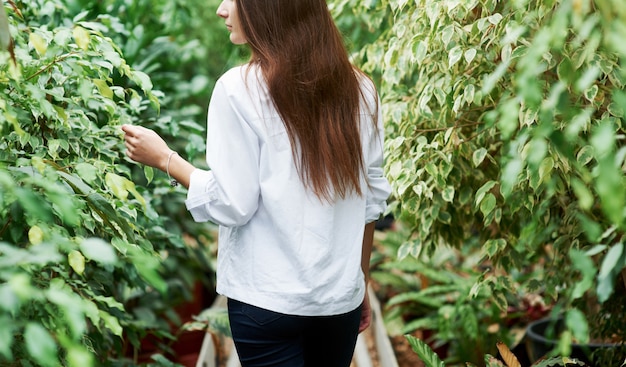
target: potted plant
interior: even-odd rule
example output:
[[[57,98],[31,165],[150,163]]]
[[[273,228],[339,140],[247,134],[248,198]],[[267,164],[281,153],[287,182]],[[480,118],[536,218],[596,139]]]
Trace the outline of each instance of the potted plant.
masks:
[[[626,346],[624,339],[626,324],[624,317],[626,313],[626,288],[624,283],[618,282],[615,293],[600,307],[596,303],[594,312],[589,315],[591,327],[589,332],[590,336],[588,340],[573,340],[568,331],[564,332],[566,340],[571,341],[569,345],[559,346],[563,338],[562,334],[567,328],[565,323],[572,323],[571,330],[581,326],[576,324],[576,320],[570,319],[557,314],[537,320],[529,324],[526,336],[526,344],[530,361],[536,361],[556,350],[561,350],[565,349],[565,353],[582,361],[591,366],[617,366],[626,363]]]

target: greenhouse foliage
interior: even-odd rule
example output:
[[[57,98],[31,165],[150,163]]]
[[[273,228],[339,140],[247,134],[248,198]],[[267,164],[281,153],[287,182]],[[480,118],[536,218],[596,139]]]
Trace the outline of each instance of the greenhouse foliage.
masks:
[[[203,280],[211,282],[213,265],[207,245],[212,242],[211,229],[178,219],[184,197],[171,191],[163,175],[138,166],[126,159],[119,126],[125,123],[145,125],[157,129],[184,153],[201,159],[204,148],[204,117],[211,86],[234,54],[227,48],[209,50],[208,43],[227,34],[215,23],[207,28],[205,19],[213,18],[216,3],[197,11],[200,2],[136,1],[6,1],[0,15],[8,15],[0,22],[3,48],[12,52],[0,52],[0,134],[0,264],[0,365],[32,363],[43,366],[136,365],[140,341],[150,333],[166,347],[176,330],[170,326],[179,322],[172,308],[190,297],[193,284]],[[188,232],[193,232],[196,238],[189,242]],[[207,61],[208,51],[214,56]]]
[[[474,284],[455,293],[459,297],[443,312],[434,311],[434,326],[453,347],[462,339],[446,333],[452,324],[478,343],[488,330],[482,328],[499,319],[484,319],[484,311],[495,305],[504,314],[520,294],[540,294],[555,311],[564,310],[568,331],[562,335],[564,355],[571,340],[589,341],[590,324],[586,318],[596,311],[588,308],[590,298],[597,306],[616,296],[614,289],[623,289],[626,254],[624,250],[625,208],[626,199],[624,129],[626,67],[626,48],[621,40],[626,32],[626,12],[618,0],[588,1],[583,0],[537,1],[522,0],[370,1],[336,0],[337,10],[349,9],[368,21],[372,29],[386,29],[376,41],[362,49],[354,56],[366,71],[378,76],[388,134],[386,171],[394,187],[393,211],[411,232],[397,250],[398,258],[413,257],[426,264],[442,247],[453,246],[465,254],[480,254],[482,268],[474,268]],[[423,289],[411,295],[401,294],[405,301],[418,306],[429,290]],[[620,315],[611,319],[623,337],[624,321]],[[495,344],[485,346],[495,352]]]
[[[626,12],[618,0],[501,1],[491,0],[333,0],[329,4],[348,40],[356,64],[374,77],[382,97],[387,133],[387,174],[395,187],[391,209],[406,231],[389,240],[392,251],[379,275],[400,273],[404,280],[416,276],[438,286],[430,289],[411,279],[390,304],[391,315],[420,309],[426,313],[399,326],[402,333],[426,326],[437,331],[434,343],[448,343],[457,363],[484,358],[482,353],[495,353],[494,335],[510,339],[509,330],[485,328],[485,320],[497,324],[522,294],[539,294],[556,310],[565,310],[567,328],[560,352],[568,354],[568,340],[589,340],[588,299],[597,299],[600,306],[613,296],[626,263],[624,237],[626,190],[624,171],[625,56]],[[0,191],[0,360],[74,366],[134,364],[132,351],[149,331],[166,337],[172,332],[165,320],[156,316],[168,311],[172,294],[185,296],[192,283],[213,270],[206,249],[191,247],[183,238],[190,232],[208,244],[211,232],[182,218],[182,194],[167,188],[163,175],[130,163],[124,156],[119,129],[121,123],[141,123],[158,130],[191,159],[202,164],[204,111],[214,78],[241,60],[241,53],[224,44],[225,34],[213,20],[218,1],[123,1],[5,1],[6,18],[0,19],[0,44],[5,51],[0,52]],[[178,275],[179,262],[199,258],[192,271]],[[478,355],[464,354],[460,339],[480,346]],[[430,293],[448,301],[441,305],[422,302]]]

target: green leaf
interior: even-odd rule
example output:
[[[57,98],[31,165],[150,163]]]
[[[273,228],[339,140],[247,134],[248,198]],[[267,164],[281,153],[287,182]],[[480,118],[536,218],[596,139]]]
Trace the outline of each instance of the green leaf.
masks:
[[[519,127],[519,112],[520,106],[519,101],[515,98],[510,98],[505,101],[499,106],[498,110],[500,113],[500,118],[497,123],[498,128],[501,130],[502,134],[506,139],[510,138],[513,134]]]
[[[47,330],[38,323],[28,323],[25,328],[24,337],[26,343],[26,347],[31,357],[38,363],[43,366],[48,366],[53,367],[59,364],[57,352],[57,346],[54,340]]]
[[[482,211],[483,216],[487,217],[494,209],[496,205],[496,199],[494,195],[490,193],[488,193],[485,197],[483,201],[481,201],[480,207],[481,213]]]
[[[47,205],[27,187],[16,189],[15,193],[19,202],[26,212],[33,218],[35,218],[44,223],[49,223],[54,221],[49,205]]]
[[[523,163],[521,159],[515,159],[510,162],[503,168],[501,180],[501,190],[502,194],[505,198],[509,196],[513,190],[518,181],[518,176],[522,171],[523,167]]]
[[[418,64],[421,64],[425,58],[427,54],[428,48],[428,44],[425,40],[421,40],[418,42],[414,43],[413,48],[413,54],[414,62]]]
[[[616,136],[615,135],[615,128],[611,121],[607,119],[602,121],[600,125],[593,131],[592,137],[590,141],[597,155],[597,157],[601,158],[606,156],[611,153],[614,149]]]
[[[46,41],[41,35],[37,33],[31,32],[29,36],[29,41],[30,43],[35,49],[39,55],[40,56],[44,56],[46,53],[48,46],[47,42]]]
[[[532,367],[546,367],[561,366],[565,366],[570,367],[574,365],[581,366],[589,366],[582,361],[578,360],[574,358],[574,359],[567,357],[562,357],[558,356],[554,357],[542,359],[533,364]]]
[[[585,90],[584,95],[587,100],[593,102],[595,99],[597,95],[599,90],[598,86],[594,84],[592,86]]]
[[[73,346],[67,349],[67,362],[70,367],[89,367],[94,365],[94,359],[93,354],[88,351],[82,346]]]
[[[624,254],[624,243],[618,243],[610,248],[608,252],[604,258],[602,262],[601,271],[600,269],[599,277],[606,277],[613,273],[617,270],[621,270],[617,266],[621,258]]]
[[[600,240],[603,230],[601,225],[596,221],[588,217],[581,213],[576,216],[581,224],[585,234],[588,240],[592,242],[596,242]],[[593,255],[588,255],[591,256]]]
[[[97,79],[93,79],[92,81],[96,86],[101,95],[106,98],[113,99],[113,92],[105,80]]]
[[[483,146],[475,151],[474,152],[472,156],[472,161],[475,167],[477,167],[481,165],[488,153],[487,148],[486,150]]]
[[[128,191],[126,188],[126,183],[127,179],[114,173],[108,172],[105,176],[105,181],[107,185],[111,190],[114,195],[121,200],[125,201],[128,196]]]
[[[441,39],[443,43],[443,46],[447,48],[448,45],[452,39],[454,35],[454,25],[449,25],[442,29],[441,32]]]
[[[94,300],[102,303],[107,305],[107,307],[112,308],[116,308],[121,311],[125,311],[124,306],[124,305],[111,296],[104,296],[94,295],[93,298]]]
[[[76,250],[72,250],[68,255],[68,261],[69,263],[72,268],[77,274],[82,275],[85,269],[85,259],[83,255],[78,251]]]
[[[74,338],[79,339],[87,331],[87,325],[82,308],[83,304],[83,300],[68,287],[62,280],[58,279],[58,281],[51,284],[50,289],[47,289],[46,296],[49,301],[59,306]]]
[[[584,210],[590,210],[595,202],[593,195],[589,188],[579,179],[573,178],[570,183],[576,196],[578,200],[579,207]]]
[[[40,244],[43,240],[44,236],[44,234],[41,228],[40,227],[35,225],[30,228],[28,232],[28,236],[29,240],[32,245],[36,245]]]
[[[418,258],[422,250],[422,242],[418,239],[414,240],[405,242],[398,248],[397,257],[400,261],[401,260],[409,255],[413,256],[414,258]]]
[[[524,149],[528,151],[527,159],[529,167],[530,166],[534,169],[538,169],[541,163],[545,159],[548,152],[548,144],[545,139],[541,137],[533,138]]]
[[[58,174],[73,188],[75,192],[85,196],[85,198],[92,209],[104,222],[117,232],[128,237],[133,237],[133,232],[125,218],[120,217],[118,213],[104,197],[96,192],[79,178],[73,175],[68,174],[62,171],[58,171]]]
[[[470,64],[474,59],[477,53],[477,52],[475,48],[468,48],[464,53],[464,57],[467,64]]]
[[[582,165],[586,165],[591,162],[594,158],[594,148],[588,145],[586,145],[581,148],[577,154],[577,159],[578,163]]]
[[[103,264],[114,265],[117,261],[117,256],[112,246],[108,243],[101,239],[97,238],[87,238],[80,243],[80,248],[85,257],[91,260],[99,262]]]
[[[146,93],[152,90],[153,86],[149,76],[145,73],[137,70],[134,70],[130,76],[133,81],[138,84],[141,89]]]
[[[134,249],[131,256],[138,271],[142,278],[146,280],[149,284],[163,294],[167,289],[167,284],[159,274],[159,269],[161,265],[161,259],[155,255],[144,253]]]
[[[90,40],[90,35],[88,31],[80,26],[75,26],[72,33],[77,45],[83,50],[87,50],[89,46]]]
[[[488,191],[489,191],[493,188],[494,188],[497,183],[496,181],[488,181],[479,188],[476,193],[475,201],[475,205],[478,206],[483,200]]]
[[[148,184],[149,184],[153,181],[154,177],[154,169],[151,167],[147,165],[144,165],[144,175],[146,179]]]
[[[146,204],[145,200],[136,189],[136,185],[131,181],[126,178],[110,172],[105,175],[105,181],[107,185],[111,190],[115,196],[122,200],[127,200],[129,192],[133,193],[133,195],[145,208]]]
[[[448,202],[452,202],[454,198],[455,193],[455,189],[454,186],[447,186],[442,193],[442,197],[444,201]]]
[[[120,324],[118,319],[110,314],[104,311],[100,310],[98,314],[105,327],[108,329],[115,335],[122,337],[122,334],[123,330]]]
[[[420,319],[415,319],[408,322],[402,326],[402,333],[410,333],[417,330],[432,330],[437,328],[437,320],[433,320],[432,318],[418,318]]]
[[[503,62],[496,67],[495,71],[489,74],[485,75],[482,86],[482,92],[484,95],[488,95],[492,92],[496,85],[508,71],[509,62]]]
[[[449,51],[448,60],[448,67],[451,68],[460,60],[463,55],[463,51],[460,46],[455,46]]]
[[[494,13],[487,18],[490,23],[494,25],[497,25],[503,18],[503,16],[502,15],[498,13]]]
[[[431,348],[425,343],[421,340],[413,336],[409,335],[405,335],[405,336],[414,352],[419,356],[425,367],[445,367],[445,364]]]
[[[602,204],[601,208],[605,215],[616,225],[621,225],[624,221],[624,212],[626,201],[626,184],[624,180],[624,176],[620,167],[615,166],[615,160],[610,155],[601,159],[597,167],[597,173],[598,177],[595,181],[595,185],[597,192]]]
[[[497,254],[501,251],[506,248],[507,243],[505,239],[499,238],[501,239],[491,239],[486,241],[483,246],[483,250],[487,253],[487,255],[491,258]]]
[[[3,314],[0,318],[0,354],[9,360],[13,359],[12,349],[11,349],[14,342],[15,328],[16,324],[12,317]],[[0,296],[2,295],[0,292]]]
[[[406,302],[411,302],[421,304],[430,307],[434,308],[438,308],[444,305],[444,302],[443,302],[432,294],[436,289],[432,289],[429,293],[425,293],[422,291],[414,291],[401,293],[393,297],[388,301],[387,306],[391,306],[399,304]],[[450,291],[453,291],[457,289],[455,285]]]
[[[572,332],[575,339],[580,343],[587,343],[589,340],[589,326],[587,320],[585,316],[580,310],[576,309],[571,309],[566,312],[565,318],[565,322],[567,326]]]
[[[75,168],[78,175],[84,180],[88,182],[94,182],[98,177],[98,170],[93,165],[86,163],[78,163]]]
[[[552,171],[554,167],[554,159],[551,157],[546,157],[542,162],[539,168],[539,176],[541,181],[543,182],[548,178],[551,176]]]
[[[619,243],[611,247],[603,260],[598,277],[598,285],[596,291],[598,295],[598,299],[600,302],[604,302],[614,293],[614,285],[615,279],[619,273],[626,265],[626,254],[623,243]]]
[[[583,296],[593,285],[593,281],[596,274],[596,268],[594,262],[588,255],[581,251],[574,249],[570,249],[569,255],[572,263],[575,268],[580,271],[583,276],[583,278],[575,283],[572,295],[573,299],[577,299]]]

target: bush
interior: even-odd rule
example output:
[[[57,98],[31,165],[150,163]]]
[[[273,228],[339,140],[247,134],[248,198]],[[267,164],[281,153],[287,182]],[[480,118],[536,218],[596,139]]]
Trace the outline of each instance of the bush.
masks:
[[[12,36],[14,59],[9,52],[0,51],[0,173],[0,321],[0,364],[71,365],[75,366],[132,364],[142,338],[149,333],[167,341],[177,320],[172,308],[189,297],[192,286],[202,280],[211,282],[213,266],[208,247],[212,242],[212,227],[195,225],[178,213],[183,210],[181,195],[167,186],[165,175],[139,167],[126,159],[119,125],[126,123],[142,124],[162,130],[171,143],[196,159],[204,150],[204,116],[212,81],[218,76],[231,53],[227,47],[214,51],[214,64],[200,63],[206,58],[197,38],[185,38],[190,30],[199,36],[201,24],[167,18],[163,14],[183,14],[200,22],[190,7],[163,1],[52,1],[26,4],[9,1],[9,7],[0,9],[0,16],[9,15],[0,25],[0,40]],[[163,23],[170,24],[171,35],[164,34]]]
[[[412,234],[398,250],[398,256],[430,256],[442,244],[481,251],[485,264],[491,266],[477,287],[488,287],[495,294],[491,301],[506,312],[511,274],[541,269],[542,277],[532,278],[520,286],[526,292],[537,292],[566,310],[569,330],[562,336],[583,341],[590,339],[585,314],[590,311],[576,302],[584,296],[597,296],[600,303],[608,299],[626,264],[624,241],[626,192],[625,177],[624,118],[626,70],[623,66],[626,52],[620,39],[626,28],[624,13],[617,0],[591,2],[567,0],[506,2],[493,0],[446,1],[441,2],[394,0],[377,2],[344,0],[336,2],[373,16],[372,28],[391,18],[391,25],[376,42],[363,48],[358,57],[366,71],[379,74],[387,132],[387,174],[394,186],[392,211],[411,228]]]

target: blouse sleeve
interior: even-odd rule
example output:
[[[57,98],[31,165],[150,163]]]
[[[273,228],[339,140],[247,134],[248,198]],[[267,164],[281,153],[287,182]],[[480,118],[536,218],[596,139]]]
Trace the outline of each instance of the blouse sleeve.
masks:
[[[382,114],[380,106],[380,101],[378,98],[378,105],[376,117],[376,128],[370,136],[370,140],[368,143],[368,158],[366,170],[367,178],[369,186],[367,191],[365,220],[366,224],[377,220],[387,207],[386,201],[390,194],[391,190],[390,184],[384,175],[383,165],[384,163],[384,156],[383,152],[384,144],[384,133],[382,123]]]
[[[223,82],[218,81],[214,89],[209,106],[207,121],[207,162],[211,171],[196,169],[191,175],[189,188],[185,204],[195,221],[200,222],[210,221],[220,225],[231,227],[240,226],[246,224],[254,214],[258,207],[260,189],[259,184],[259,144],[257,135],[237,109]]]

